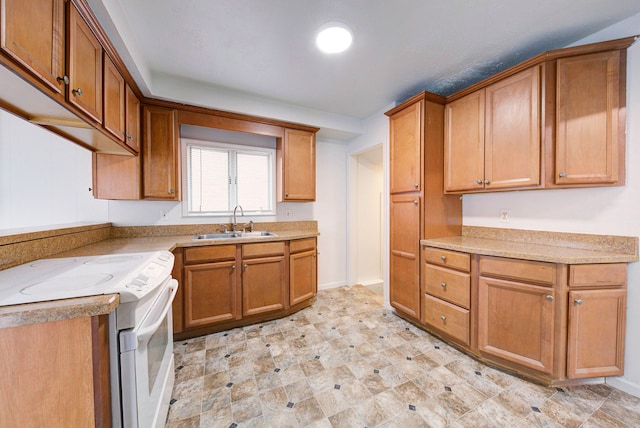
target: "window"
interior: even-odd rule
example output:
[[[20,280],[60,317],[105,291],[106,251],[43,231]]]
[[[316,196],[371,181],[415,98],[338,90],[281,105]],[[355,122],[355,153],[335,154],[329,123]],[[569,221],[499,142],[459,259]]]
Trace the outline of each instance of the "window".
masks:
[[[183,145],[186,175],[186,200],[183,211],[186,216],[217,215],[230,215],[236,205],[242,206],[245,215],[275,215],[275,150],[267,148],[233,145],[203,141],[183,139]]]

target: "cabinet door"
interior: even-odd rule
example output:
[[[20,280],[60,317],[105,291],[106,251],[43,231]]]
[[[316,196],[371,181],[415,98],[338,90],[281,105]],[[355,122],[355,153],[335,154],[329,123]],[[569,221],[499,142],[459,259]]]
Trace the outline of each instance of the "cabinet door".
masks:
[[[486,88],[484,168],[485,189],[489,190],[493,189],[535,186],[540,184],[540,75],[540,69],[536,66],[523,71]]]
[[[0,0],[0,48],[6,53],[38,77],[44,84],[57,93],[61,94],[64,89],[63,77],[64,73],[64,42],[65,38],[64,19],[64,10],[65,0]]]
[[[119,155],[115,155],[99,153],[93,153],[93,193],[95,198],[100,199],[125,200],[137,200],[141,199],[141,188],[140,177],[141,161],[140,156]]]
[[[187,266],[184,267],[184,306],[185,328],[199,327],[240,318],[240,295],[237,285],[236,261],[227,261],[207,264]]]
[[[102,89],[103,54],[102,47],[71,1],[69,9],[68,67],[69,84],[67,90],[67,98],[69,102],[81,110],[97,122],[101,123],[103,115],[102,108]]]
[[[478,311],[478,351],[548,374],[553,373],[554,341],[554,288],[535,286],[516,282],[480,277],[479,282]]]
[[[294,305],[315,296],[317,292],[317,264],[316,249],[312,250],[290,255],[290,288],[290,305]]]
[[[287,283],[286,270],[286,265],[284,256],[273,257],[243,260],[242,273],[242,299],[243,303],[242,312],[244,316],[259,314],[284,309],[286,308],[287,297],[286,288]]]
[[[121,141],[125,141],[125,84],[124,79],[109,57],[105,53],[104,58],[104,90],[103,94],[104,106],[104,120],[103,125],[104,129],[108,131],[117,139]]]
[[[571,379],[610,376],[621,376],[624,372],[624,355],[626,312],[626,289],[609,289],[607,290],[593,290],[569,291],[569,318],[567,360],[567,377]]]
[[[420,235],[421,199],[419,194],[403,194],[401,195],[392,195],[390,205],[390,304],[399,311],[418,320],[420,319],[419,245]]]
[[[422,168],[423,136],[423,121],[424,101],[420,101],[395,114],[390,117],[390,194],[417,191],[421,190],[423,178]]]
[[[619,109],[624,108],[620,103],[620,51],[605,52],[557,59],[556,160],[555,183],[560,184],[579,184],[612,183],[618,182],[619,164],[619,150],[624,148],[624,130],[619,130]]]
[[[301,130],[285,129],[284,135],[283,139],[279,141],[278,148],[278,163],[279,187],[280,185],[278,201],[315,201],[316,185],[316,164],[315,141],[315,133]]]
[[[144,173],[143,180],[144,198],[170,200],[180,200],[180,159],[177,119],[176,110],[152,106],[144,106],[143,157],[143,169]]]
[[[125,110],[126,114],[125,125],[126,132],[125,134],[126,138],[125,143],[139,154],[140,148],[140,123],[141,119],[140,114],[140,102],[139,100],[129,85],[126,85],[125,92]]]
[[[445,181],[444,185],[445,191],[456,192],[470,190],[479,190],[484,188],[484,145],[485,123],[484,111],[485,107],[485,90],[480,90],[450,103],[445,106],[445,136],[444,167]]]

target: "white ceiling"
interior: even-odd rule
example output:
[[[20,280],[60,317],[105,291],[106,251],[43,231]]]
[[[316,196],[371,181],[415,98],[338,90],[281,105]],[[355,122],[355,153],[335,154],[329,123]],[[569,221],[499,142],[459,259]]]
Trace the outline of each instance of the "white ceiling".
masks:
[[[198,103],[175,94],[166,96],[155,92],[154,82],[186,82],[246,97],[359,119],[365,118],[396,101],[401,101],[422,90],[448,95],[486,77],[543,51],[566,46],[614,23],[640,12],[640,0],[186,0],[88,0],[91,6],[146,94],[185,102]],[[330,21],[342,21],[354,31],[354,42],[349,50],[341,54],[328,55],[320,53],[314,46],[315,29]]]

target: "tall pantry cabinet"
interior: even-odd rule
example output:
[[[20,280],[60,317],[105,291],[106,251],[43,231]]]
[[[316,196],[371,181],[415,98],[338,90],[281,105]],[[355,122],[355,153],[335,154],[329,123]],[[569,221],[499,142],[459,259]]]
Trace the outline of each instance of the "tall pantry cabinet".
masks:
[[[461,199],[457,196],[443,194],[443,131],[445,98],[424,91],[385,113],[390,119],[390,303],[400,314],[419,322],[421,318],[420,261],[420,239],[461,235]]]

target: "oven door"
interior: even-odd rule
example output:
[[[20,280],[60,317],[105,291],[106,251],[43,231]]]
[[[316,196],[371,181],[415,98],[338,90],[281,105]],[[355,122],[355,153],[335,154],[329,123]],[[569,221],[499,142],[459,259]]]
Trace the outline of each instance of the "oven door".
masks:
[[[179,285],[175,279],[169,278],[162,285],[159,295],[140,325],[130,330],[121,331],[119,335],[120,343],[120,377],[122,396],[122,414],[124,427],[163,427],[167,416],[174,380],[174,372],[171,306]]]

